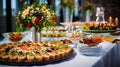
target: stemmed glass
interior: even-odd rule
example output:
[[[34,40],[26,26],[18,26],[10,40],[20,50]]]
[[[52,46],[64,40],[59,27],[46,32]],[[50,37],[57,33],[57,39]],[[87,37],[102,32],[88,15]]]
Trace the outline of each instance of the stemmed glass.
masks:
[[[73,26],[72,33],[76,34],[75,35],[75,37],[71,38],[71,40],[74,44],[74,47],[72,48],[77,48],[77,47],[79,44],[79,40],[81,39],[82,33],[81,26]]]

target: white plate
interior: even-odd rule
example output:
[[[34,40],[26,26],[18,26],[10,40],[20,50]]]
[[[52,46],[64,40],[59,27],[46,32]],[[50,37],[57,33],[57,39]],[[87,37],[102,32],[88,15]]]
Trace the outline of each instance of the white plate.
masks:
[[[79,47],[79,50],[81,54],[88,55],[96,55],[100,53],[101,51],[102,46],[101,45],[97,45],[96,49],[95,47],[93,48],[87,48],[85,47],[84,49],[84,46]]]
[[[97,50],[102,48],[102,46],[100,45],[95,46],[97,47],[84,47],[87,45],[84,45],[80,47],[80,49],[84,49],[91,50]]]
[[[95,53],[89,52],[81,52],[81,54],[89,56],[96,56],[101,55],[101,52],[95,52],[97,53],[93,52]]]

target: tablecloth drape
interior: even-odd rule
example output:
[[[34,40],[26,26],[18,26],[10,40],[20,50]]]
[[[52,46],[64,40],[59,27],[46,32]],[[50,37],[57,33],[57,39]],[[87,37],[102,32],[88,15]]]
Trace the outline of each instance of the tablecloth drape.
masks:
[[[102,46],[101,53],[100,55],[91,56],[87,56],[80,53],[79,48],[80,47],[74,48],[74,50],[76,54],[75,56],[68,59],[64,60],[63,61],[49,64],[40,66],[41,67],[120,67],[119,61],[120,63],[120,56],[119,58],[120,54],[120,42],[116,44],[116,43],[103,42],[99,44]],[[30,34],[29,34],[27,35],[26,35],[24,39],[21,41],[26,41],[30,40]],[[0,44],[8,42],[11,42],[8,40],[3,39],[5,40],[0,41]],[[0,67],[9,67],[11,66],[5,65],[0,65]],[[38,66],[30,66],[33,67],[40,67]],[[80,43],[77,45],[81,45]],[[20,66],[16,66],[14,67],[18,67]],[[26,67],[28,66],[23,66]],[[42,39],[43,41],[43,38]]]

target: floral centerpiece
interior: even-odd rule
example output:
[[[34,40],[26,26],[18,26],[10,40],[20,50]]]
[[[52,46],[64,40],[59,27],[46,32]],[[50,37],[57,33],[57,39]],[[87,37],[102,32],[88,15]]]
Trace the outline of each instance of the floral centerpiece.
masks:
[[[95,8],[93,4],[90,0],[88,0],[82,5],[81,9],[84,14],[87,10],[91,10],[90,11],[92,14],[95,10]]]
[[[61,0],[61,5],[60,3],[63,13],[63,22],[72,22],[73,18],[73,14],[74,8],[75,7],[74,4],[74,0]]]
[[[67,7],[71,10],[74,10],[74,0],[61,0],[61,7]]]
[[[22,31],[27,30],[33,27],[36,29],[34,30],[38,30],[36,31],[41,32],[41,30],[45,27],[51,26],[55,26],[56,24],[55,12],[51,9],[47,7],[49,6],[47,6],[43,4],[39,4],[41,5],[37,4],[33,3],[35,4],[29,5],[27,4],[23,6],[25,7],[21,8],[18,14],[16,25],[17,27],[17,31]]]
[[[95,10],[93,3],[89,0],[86,0],[84,4],[82,5],[81,10],[83,14],[84,16],[85,14],[85,21],[91,21],[91,17]]]

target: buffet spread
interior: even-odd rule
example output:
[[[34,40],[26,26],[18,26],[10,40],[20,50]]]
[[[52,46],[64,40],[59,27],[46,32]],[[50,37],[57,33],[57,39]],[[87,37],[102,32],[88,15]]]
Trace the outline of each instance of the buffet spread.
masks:
[[[99,53],[102,53],[102,48],[107,49],[102,46],[100,44],[105,41],[108,41],[108,45],[111,41],[111,45],[112,44],[118,41],[120,41],[119,39],[110,37],[107,35],[115,36],[119,36],[120,34],[120,29],[118,29],[116,23],[112,22],[106,22],[104,18],[104,7],[98,8],[97,7],[96,18],[97,16],[96,21],[90,21],[86,20],[86,22],[69,22],[59,23],[63,26],[56,26],[56,22],[57,18],[56,19],[55,11],[50,8],[47,7],[47,4],[40,4],[34,3],[30,5],[29,6],[26,2],[24,6],[19,11],[17,18],[16,25],[17,29],[16,30],[20,32],[13,32],[3,33],[4,39],[5,42],[1,43],[3,41],[0,41],[0,64],[5,65],[25,66],[42,65],[48,64],[59,61],[65,60],[70,58],[73,56],[75,56],[77,52],[77,61],[78,61],[80,57],[82,57],[80,60],[85,57],[88,56],[98,56]],[[22,31],[26,31],[26,30],[30,32],[26,34],[29,35],[30,36],[25,36],[27,35]],[[52,41],[50,40],[45,40],[46,38],[51,39],[52,37]],[[102,34],[104,33],[109,33],[106,35]],[[85,64],[82,66],[85,67],[86,67]],[[43,38],[43,41],[40,39]],[[73,57],[72,61],[75,58]],[[25,39],[23,38],[28,37]],[[29,39],[26,41],[24,40]],[[84,64],[86,61],[86,59],[84,63],[83,61]],[[86,19],[88,19],[87,16]],[[102,19],[102,20],[100,19],[101,17]],[[87,59],[88,60],[91,58]],[[96,58],[99,59],[101,58]],[[32,32],[31,30],[32,28]]]
[[[108,34],[112,36],[115,35],[119,35],[119,30],[118,32],[117,28],[114,23],[100,22],[101,23],[93,22],[76,22],[70,23],[66,22],[68,23],[60,23],[64,26],[54,26],[44,27],[42,31],[37,35],[44,39],[43,41],[30,41],[32,40],[24,41],[23,39],[23,37],[24,39],[26,34],[23,32],[10,32],[5,35],[4,33],[3,35],[5,38],[6,39],[10,41],[9,43],[2,43],[0,46],[0,64],[14,65],[18,65],[22,66],[27,65],[40,65],[47,64],[68,59],[74,55],[75,55],[75,53],[74,49],[78,48],[80,53],[80,54],[85,55],[89,55],[94,56],[100,53],[102,49],[102,46],[99,44],[102,42],[107,41],[112,43],[118,41],[118,39],[109,37],[110,36],[104,36],[103,32],[104,33],[110,33]],[[53,38],[53,40],[51,42],[50,40],[46,41],[45,40],[45,38]],[[32,35],[28,33],[27,33],[28,37]],[[59,39],[54,39],[54,38],[58,38]],[[21,41],[22,39],[23,41]],[[80,45],[81,44],[83,45]]]
[[[102,49],[102,45],[101,47],[100,43],[106,41],[110,42],[114,42],[116,39],[117,38],[112,38],[107,36],[99,37],[103,34],[97,33],[96,33],[92,35],[87,32],[89,31],[85,32],[85,31],[77,33],[76,30],[69,35],[70,36],[66,35],[69,33],[62,27],[58,28],[57,27],[53,27],[46,30],[46,29],[41,32],[45,34],[44,36],[41,37],[45,37],[45,35],[47,35],[49,34],[45,33],[46,31],[52,33],[54,35],[56,35],[51,32],[65,31],[62,34],[65,32],[66,33],[65,35],[67,36],[62,36],[66,38],[65,39],[61,39],[49,41],[41,41],[38,43],[39,42],[27,41],[20,41],[25,37],[25,33],[21,32],[10,32],[6,34],[7,36],[6,38],[11,42],[7,43],[7,42],[0,45],[0,64],[11,65],[18,65],[22,66],[27,65],[27,66],[32,65],[40,65],[49,64],[54,62],[61,61],[68,59],[74,55],[75,55],[75,51],[74,51],[76,44],[77,43],[80,54],[85,55],[89,55],[94,56],[100,53]],[[60,36],[51,36],[48,38],[55,37],[59,37],[60,39]],[[110,34],[113,33],[112,31]],[[29,33],[26,34],[30,35]],[[78,45],[83,44],[80,46]],[[41,35],[42,34],[38,35],[41,36]],[[97,35],[99,34],[100,36]],[[108,31],[107,33],[109,33]],[[98,36],[95,36],[96,35]]]

